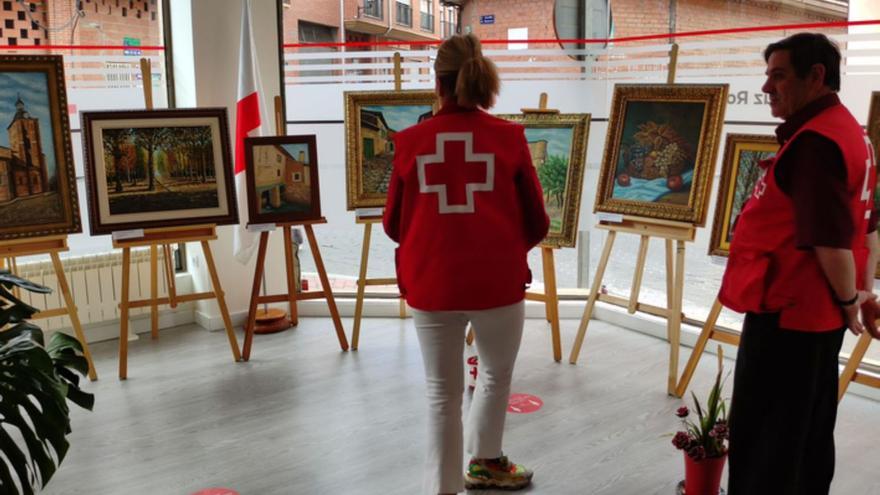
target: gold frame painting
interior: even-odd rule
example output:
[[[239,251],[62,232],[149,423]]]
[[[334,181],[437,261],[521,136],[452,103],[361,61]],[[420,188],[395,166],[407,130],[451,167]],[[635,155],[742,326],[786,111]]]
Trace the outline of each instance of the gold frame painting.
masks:
[[[59,55],[2,55],[0,61],[0,115],[7,128],[8,140],[0,148],[0,241],[25,238],[77,233],[82,231],[80,216],[74,160],[72,150],[65,85],[63,58]]]
[[[760,175],[759,161],[773,157],[778,151],[779,145],[775,136],[771,135],[727,134],[724,156],[708,254],[718,256],[729,256],[730,243],[733,236],[732,227],[745,202],[751,195],[755,184]]]
[[[728,93],[728,84],[707,85],[691,84],[660,85],[656,84],[617,84],[614,91],[606,143],[594,211],[623,214],[629,216],[688,223],[697,226],[704,226]]]
[[[344,92],[346,145],[346,188],[347,210],[385,206],[387,192],[387,179],[390,175],[394,156],[393,141],[394,134],[417,123],[433,114],[436,103],[436,94],[429,90],[409,90],[405,91],[362,91]]]
[[[880,161],[880,91],[876,91],[872,93],[869,113],[867,127],[867,133],[874,147],[874,155],[876,161]],[[874,209],[880,208],[880,180],[875,188],[874,199]],[[875,278],[880,278],[880,267],[875,271]],[[880,220],[878,220],[878,227],[880,227]]]
[[[544,193],[545,207],[551,220],[550,230],[541,245],[548,247],[575,247],[581,201],[588,136],[591,118],[591,114],[569,114],[527,113],[525,114],[509,114],[496,116],[524,125],[531,155]]]

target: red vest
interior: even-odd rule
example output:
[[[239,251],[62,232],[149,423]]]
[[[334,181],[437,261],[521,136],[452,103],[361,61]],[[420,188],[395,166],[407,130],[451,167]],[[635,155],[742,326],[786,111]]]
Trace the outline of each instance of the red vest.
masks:
[[[876,173],[872,147],[865,132],[844,106],[839,104],[823,111],[804,125],[785,144],[774,158],[761,163],[763,174],[756,184],[753,194],[738,218],[719,297],[722,304],[738,312],[780,312],[779,327],[787,329],[806,331],[826,331],[842,328],[845,323],[841,309],[834,300],[831,288],[812,250],[797,249],[795,245],[795,219],[793,202],[779,187],[775,179],[775,166],[801,132],[815,132],[832,140],[840,149],[846,166],[849,203],[854,229],[853,239],[849,242],[855,258],[858,288],[866,286],[863,277],[867,258],[866,235],[876,181]]]
[[[533,166],[522,126],[492,116],[482,111],[451,106],[443,108],[436,116],[396,134],[394,138],[395,154],[383,223],[388,236],[400,244],[396,254],[397,278],[400,291],[412,307],[427,311],[450,310],[480,310],[512,304],[522,300],[531,276],[527,263],[527,252],[545,237],[549,225],[540,184]]]

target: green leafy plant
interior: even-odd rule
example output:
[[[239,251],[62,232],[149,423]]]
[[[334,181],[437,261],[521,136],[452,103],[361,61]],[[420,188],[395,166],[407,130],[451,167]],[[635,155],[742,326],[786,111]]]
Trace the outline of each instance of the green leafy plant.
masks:
[[[697,416],[696,421],[689,420],[690,412],[687,406],[682,406],[675,413],[681,420],[685,430],[676,433],[672,441],[673,445],[680,450],[684,450],[688,456],[695,460],[701,460],[707,458],[721,457],[727,453],[729,436],[727,409],[726,403],[722,396],[723,383],[722,379],[723,365],[723,351],[719,345],[718,350],[718,372],[704,409],[695,395],[692,393]]]
[[[0,270],[0,454],[0,494],[33,494],[48,483],[67,453],[69,446],[66,436],[71,430],[67,399],[83,408],[91,410],[94,404],[94,396],[81,390],[79,386],[80,375],[86,375],[89,363],[82,355],[82,347],[76,339],[59,332],[53,333],[46,347],[42,330],[28,321],[38,310],[18,299],[14,293],[15,287],[38,293],[48,293],[52,290],[18,277],[5,270]]]

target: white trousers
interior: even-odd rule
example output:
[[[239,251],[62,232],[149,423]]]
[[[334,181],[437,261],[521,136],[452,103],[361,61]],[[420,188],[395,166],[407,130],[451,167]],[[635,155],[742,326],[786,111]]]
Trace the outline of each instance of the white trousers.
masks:
[[[463,470],[463,441],[462,408],[464,384],[464,352],[465,331],[469,321],[473,324],[479,361],[477,381],[467,420],[467,450],[470,455],[477,458],[496,458],[502,454],[502,438],[512,375],[522,336],[524,319],[524,303],[520,302],[512,305],[477,311],[413,311],[425,369],[428,410],[428,449],[425,466],[424,495],[436,495],[440,493],[456,493],[464,491]]]

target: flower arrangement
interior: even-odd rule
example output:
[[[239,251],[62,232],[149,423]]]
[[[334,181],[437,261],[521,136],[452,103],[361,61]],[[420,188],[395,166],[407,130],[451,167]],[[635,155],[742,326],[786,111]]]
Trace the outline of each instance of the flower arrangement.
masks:
[[[681,407],[676,411],[676,416],[680,418],[684,427],[684,431],[678,431],[672,439],[672,443],[677,449],[682,450],[694,461],[700,461],[704,459],[722,457],[727,454],[729,434],[726,401],[721,397],[723,385],[722,377],[723,367],[723,351],[719,345],[718,352],[718,372],[704,409],[695,395],[692,391],[697,417],[695,421],[690,419],[691,412],[686,405]]]

